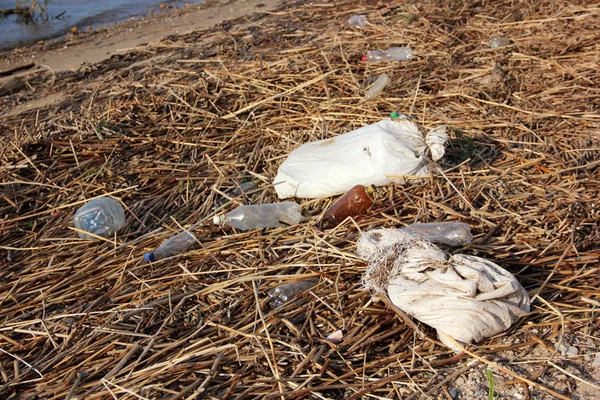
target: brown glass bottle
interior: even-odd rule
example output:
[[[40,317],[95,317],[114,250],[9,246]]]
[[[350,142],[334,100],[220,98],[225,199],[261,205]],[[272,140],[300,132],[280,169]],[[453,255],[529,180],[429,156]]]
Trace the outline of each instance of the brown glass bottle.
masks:
[[[366,187],[362,185],[356,185],[329,208],[325,213],[322,220],[321,225],[322,229],[332,228],[338,225],[348,217],[354,217],[362,214],[368,211],[373,206],[373,194],[376,189],[377,188],[373,185]]]

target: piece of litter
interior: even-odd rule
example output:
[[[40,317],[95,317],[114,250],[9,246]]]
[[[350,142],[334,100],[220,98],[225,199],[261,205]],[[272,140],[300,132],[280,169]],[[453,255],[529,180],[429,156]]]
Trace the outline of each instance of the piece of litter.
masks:
[[[511,41],[507,38],[503,37],[495,37],[491,39],[489,44],[491,48],[497,48],[504,47],[510,45]]]
[[[393,182],[404,183],[406,176],[425,178],[429,176],[428,164],[430,160],[437,161],[444,155],[446,142],[448,138],[445,126],[438,127],[426,134],[422,133],[414,122],[400,114],[397,118],[387,119],[329,139],[306,143],[294,150],[280,166],[273,183],[280,200],[291,197],[308,198],[315,198],[331,196],[347,192],[357,184],[383,186]]]
[[[381,74],[378,77],[372,86],[361,100],[359,100],[359,104],[373,99],[377,97],[382,93],[385,88],[391,81],[390,77],[385,73]]]
[[[350,17],[347,22],[350,26],[357,27],[363,27],[365,26],[367,22],[366,17],[365,15],[355,15],[351,17]]]
[[[326,340],[332,343],[337,344],[341,342],[343,338],[343,334],[342,330],[338,330],[334,332],[326,337]]]
[[[418,236],[433,243],[439,244],[443,244],[451,246],[461,246],[470,245],[472,240],[471,228],[468,224],[460,222],[440,222],[438,223],[416,223],[401,229],[402,232],[407,233],[413,236]]]
[[[398,230],[378,229],[364,233],[358,241],[357,251],[369,264],[363,280],[366,288],[374,292],[386,292],[393,304],[403,311],[437,330],[440,340],[448,347],[456,351],[461,351],[448,336],[461,343],[470,344],[505,331],[531,308],[527,293],[512,274],[495,264],[480,257],[458,254],[449,257],[435,245],[418,237],[412,236]]]

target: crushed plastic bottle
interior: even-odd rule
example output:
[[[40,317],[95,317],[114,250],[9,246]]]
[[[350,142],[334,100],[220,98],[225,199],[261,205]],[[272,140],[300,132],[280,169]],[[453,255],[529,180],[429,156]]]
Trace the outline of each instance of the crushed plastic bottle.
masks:
[[[491,48],[498,48],[507,46],[511,44],[511,43],[510,39],[503,37],[494,37],[490,40],[489,44]]]
[[[357,27],[364,27],[367,23],[365,15],[354,15],[348,19],[348,23],[350,26]]]
[[[154,251],[145,253],[143,257],[146,262],[153,262],[184,252],[196,242],[195,236],[185,231],[173,236],[172,236],[164,242]]]
[[[371,100],[375,98],[381,94],[385,88],[391,81],[390,77],[385,73],[383,73],[378,77],[372,86],[365,95],[359,102],[360,103]]]
[[[252,229],[269,228],[273,228],[283,226],[286,224],[296,224],[300,222],[302,216],[300,212],[300,206],[294,202],[282,202],[280,203],[272,203],[257,205],[251,205],[241,206],[224,215],[215,216],[213,219],[214,224],[222,226],[226,224],[244,231]]]
[[[413,53],[411,48],[407,46],[401,47],[392,47],[384,51],[379,51],[375,50],[367,52],[367,55],[363,56],[362,61],[374,63],[374,62],[389,61],[405,61],[409,60],[413,58]]]
[[[354,217],[365,213],[372,207],[374,202],[373,197],[376,187],[373,185],[366,187],[362,185],[356,185],[329,208],[325,213],[322,220],[322,228],[332,228],[338,225],[348,217]]]
[[[101,197],[89,201],[77,210],[74,216],[74,226],[78,229],[100,237],[109,238],[121,228],[125,221],[124,210],[119,202],[109,197]],[[78,231],[80,237],[86,239],[94,237]]]
[[[430,242],[452,246],[461,246],[470,245],[472,240],[471,228],[468,224],[460,222],[443,222],[439,223],[419,223],[413,224],[399,230],[414,236],[418,236]]]
[[[319,278],[310,278],[303,280],[297,281],[284,284],[271,289],[268,293],[271,309],[279,308],[302,293],[310,289],[319,283]]]

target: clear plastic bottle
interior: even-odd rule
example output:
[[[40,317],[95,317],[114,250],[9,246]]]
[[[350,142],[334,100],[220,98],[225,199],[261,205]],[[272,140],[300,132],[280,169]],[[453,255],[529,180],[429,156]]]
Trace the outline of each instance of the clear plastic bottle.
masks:
[[[121,228],[125,221],[124,211],[120,203],[116,200],[109,197],[101,197],[89,201],[77,210],[74,216],[74,226],[78,229],[92,234],[98,236],[109,238]],[[81,238],[93,238],[93,236],[81,232],[77,232]]]
[[[302,293],[310,289],[319,283],[319,278],[310,278],[303,280],[297,281],[284,284],[271,289],[268,293],[271,309],[278,308]]]
[[[402,47],[392,47],[384,51],[375,51],[377,50],[370,51],[361,59],[364,61],[374,63],[374,62],[389,61],[404,61],[412,59],[413,55],[412,49],[406,45]]]
[[[257,205],[251,205],[241,206],[224,215],[215,216],[213,219],[214,224],[222,226],[226,224],[244,231],[252,229],[271,228],[282,226],[286,223],[291,224],[296,224],[300,222],[302,216],[300,212],[300,206],[294,202],[282,202],[280,203],[272,203]]]
[[[391,81],[390,77],[385,73],[383,73],[378,77],[372,86],[365,95],[359,102],[360,103],[370,100],[377,97],[382,93],[385,88]]]
[[[364,27],[367,23],[365,15],[354,15],[348,19],[348,23],[350,26],[357,27]]]
[[[153,262],[184,252],[196,242],[196,237],[192,234],[184,231],[176,235],[172,236],[164,242],[154,251],[145,253],[143,257],[146,262]]]
[[[413,224],[401,229],[401,231],[414,236],[419,236],[433,243],[449,245],[450,246],[461,246],[470,245],[472,240],[471,228],[468,224],[460,222],[443,222],[439,223],[419,223]]]
[[[374,202],[373,197],[376,187],[373,185],[366,187],[362,185],[356,185],[330,207],[324,214],[321,225],[324,229],[336,227],[348,217],[354,217],[365,213],[372,207]]]

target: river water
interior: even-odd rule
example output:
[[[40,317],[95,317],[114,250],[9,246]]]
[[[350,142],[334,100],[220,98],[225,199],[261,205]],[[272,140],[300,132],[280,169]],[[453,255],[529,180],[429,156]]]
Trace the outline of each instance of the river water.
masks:
[[[5,50],[34,43],[40,40],[56,38],[62,36],[75,26],[83,31],[88,27],[97,28],[101,26],[126,20],[132,17],[137,17],[148,13],[150,9],[159,10],[159,4],[163,3],[169,6],[178,7],[187,4],[200,3],[200,0],[65,0],[49,0],[47,7],[47,18],[40,18],[34,23],[24,23],[15,15],[11,15],[4,18],[0,17],[0,50]],[[0,0],[0,10],[14,8],[18,0]]]

